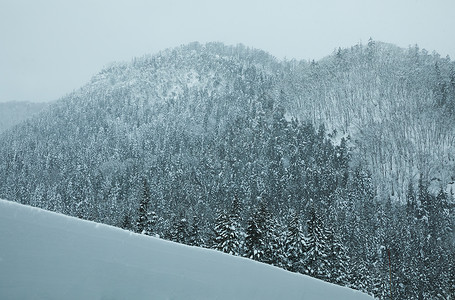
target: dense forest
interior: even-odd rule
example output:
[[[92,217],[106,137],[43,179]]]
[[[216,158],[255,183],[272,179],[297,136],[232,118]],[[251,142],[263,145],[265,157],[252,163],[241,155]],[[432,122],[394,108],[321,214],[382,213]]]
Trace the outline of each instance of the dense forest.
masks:
[[[339,50],[319,61],[279,61],[265,52],[240,45],[234,47],[216,43],[203,45],[196,43],[108,66],[83,87],[55,102],[39,114],[0,135],[0,197],[182,243],[216,249],[368,292],[378,298],[415,299],[455,299],[455,214],[454,186],[455,174],[455,64],[448,58],[441,58],[415,46],[404,49],[371,40],[367,44]]]

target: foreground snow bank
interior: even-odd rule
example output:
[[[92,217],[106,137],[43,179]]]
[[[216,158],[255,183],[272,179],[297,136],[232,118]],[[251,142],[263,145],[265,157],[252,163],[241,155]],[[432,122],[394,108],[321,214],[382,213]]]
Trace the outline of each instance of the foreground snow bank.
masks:
[[[186,246],[154,238],[136,234],[113,227],[86,221],[11,202],[0,200],[0,299],[181,299],[347,299],[352,300],[373,299],[363,293],[330,284],[305,276],[289,272],[260,263],[210,250]]]

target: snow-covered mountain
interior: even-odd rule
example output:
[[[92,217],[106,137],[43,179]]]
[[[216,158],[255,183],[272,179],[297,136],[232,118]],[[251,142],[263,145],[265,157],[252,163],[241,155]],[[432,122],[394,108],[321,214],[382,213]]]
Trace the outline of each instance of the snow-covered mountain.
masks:
[[[359,300],[372,298],[360,292],[330,284],[305,276],[289,272],[260,263],[210,250],[187,246],[133,233],[113,227],[86,221],[7,201],[0,200],[0,298],[12,300],[19,299],[138,299],[198,299],[249,299],[304,299],[321,300],[334,299]]]
[[[64,97],[44,113],[10,133],[3,134],[0,151],[14,152],[15,148],[24,149],[32,144],[41,152],[47,152],[50,156],[66,155],[75,148],[85,149],[85,153],[78,153],[79,165],[86,165],[89,158],[96,166],[108,160],[118,160],[125,142],[131,143],[128,150],[138,156],[144,155],[144,149],[137,150],[137,146],[148,147],[157,134],[164,136],[155,143],[169,143],[168,136],[177,131],[189,139],[211,138],[223,132],[230,121],[242,117],[252,118],[257,114],[284,109],[287,117],[293,116],[317,125],[323,124],[337,142],[342,136],[351,138],[349,145],[354,148],[353,161],[368,164],[374,184],[384,197],[391,196],[404,203],[409,183],[416,188],[419,176],[428,181],[436,178],[440,186],[455,180],[455,160],[452,154],[455,149],[455,63],[448,58],[442,58],[436,53],[431,54],[417,46],[404,49],[385,43],[371,41],[367,44],[339,50],[319,61],[280,61],[263,51],[239,45],[234,47],[216,43],[204,44],[194,43],[138,58],[126,63],[115,63],[105,68],[80,89]],[[29,170],[42,169],[41,162],[31,159],[25,164]],[[40,149],[49,144],[54,144],[51,149]],[[10,199],[15,199],[14,195],[2,194]],[[101,144],[108,148],[99,152]]]
[[[449,262],[454,260],[454,196],[447,184],[455,180],[455,63],[414,46],[406,49],[370,40],[368,44],[339,50],[319,61],[280,61],[260,50],[217,43],[186,45],[106,67],[84,86],[59,100],[38,115],[0,134],[0,197],[93,221],[160,236],[173,241],[217,249],[369,292],[380,298],[389,298],[390,269],[387,250],[391,251],[393,290],[400,299],[447,297],[455,294],[455,270]]]

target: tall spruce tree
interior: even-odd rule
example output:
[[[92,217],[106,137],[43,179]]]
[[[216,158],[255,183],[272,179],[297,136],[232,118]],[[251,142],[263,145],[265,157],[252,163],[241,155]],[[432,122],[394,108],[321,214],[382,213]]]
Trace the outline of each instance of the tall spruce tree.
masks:
[[[235,255],[239,255],[240,251],[240,244],[238,232],[236,226],[232,221],[229,214],[224,211],[220,211],[215,221],[214,231],[215,235],[215,241],[214,248],[220,251],[230,254]]]
[[[146,178],[142,178],[142,187],[140,204],[138,213],[138,217],[136,223],[136,232],[145,234],[149,234],[151,232],[151,228],[149,228],[150,223],[149,216],[149,207],[151,199],[150,194],[148,183]]]
[[[195,214],[192,219],[191,225],[189,229],[189,245],[194,246],[204,247],[206,246],[204,241],[201,235],[202,235],[201,228],[200,229],[201,224],[201,221],[199,217]]]
[[[350,269],[349,271],[350,258],[348,255],[346,247],[343,244],[340,239],[334,231],[327,226],[325,234],[327,238],[329,248],[329,252],[327,256],[328,266],[327,276],[327,280],[331,282],[342,286],[346,285],[350,282],[351,278]]]
[[[246,236],[245,241],[245,255],[255,260],[275,265],[278,264],[278,260],[277,255],[279,255],[280,247],[279,242],[279,238],[275,231],[277,227],[273,218],[267,207],[267,204],[265,200],[261,198],[257,208],[254,208],[252,215],[248,219]]]
[[[259,203],[258,214],[258,221],[262,230],[262,235],[264,243],[264,249],[263,247],[264,256],[262,262],[268,263],[276,266],[283,267],[284,256],[282,239],[281,238],[280,225],[277,219],[271,212],[268,207],[268,203],[266,199],[262,199]]]
[[[316,213],[315,209],[311,209],[310,213],[310,217],[307,223],[307,241],[304,258],[304,271],[307,275],[321,279],[325,279],[326,280],[330,278],[330,270],[331,266],[330,257],[330,248],[328,244],[328,241],[322,220]]]
[[[306,239],[303,233],[302,228],[300,222],[300,218],[299,214],[295,211],[291,211],[290,216],[289,224],[286,233],[284,243],[285,258],[284,267],[288,270],[293,272],[297,272],[304,273],[304,255],[306,247]]]
[[[173,218],[170,231],[170,240],[180,243],[184,244],[188,244],[190,242],[189,225],[188,221],[183,212],[181,212]]]
[[[250,216],[247,223],[245,246],[245,256],[253,260],[262,261],[264,254],[264,246],[265,248],[263,237],[263,232],[260,225],[258,222],[257,212]]]

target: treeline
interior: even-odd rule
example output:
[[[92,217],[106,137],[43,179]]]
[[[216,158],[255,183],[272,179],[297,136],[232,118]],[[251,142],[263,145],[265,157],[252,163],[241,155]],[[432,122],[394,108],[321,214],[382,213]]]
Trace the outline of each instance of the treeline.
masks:
[[[249,207],[249,212],[245,212],[242,202],[235,195],[230,208],[217,211],[215,220],[213,224],[207,224],[208,228],[201,228],[201,217],[197,215],[189,216],[184,212],[175,215],[167,226],[160,231],[160,222],[165,221],[157,216],[156,212],[150,209],[152,199],[148,190],[147,181],[144,180],[143,193],[136,223],[126,218],[122,225],[127,229],[153,236],[160,236],[173,241],[189,245],[210,248],[234,255],[241,256],[321,279],[341,285],[356,287],[362,284],[351,272],[351,262],[346,249],[339,236],[334,233],[331,226],[325,226],[322,217],[317,214],[314,207],[310,208],[308,221],[303,222],[303,214],[291,209],[285,217],[278,217],[270,211],[265,195],[254,205]]]

